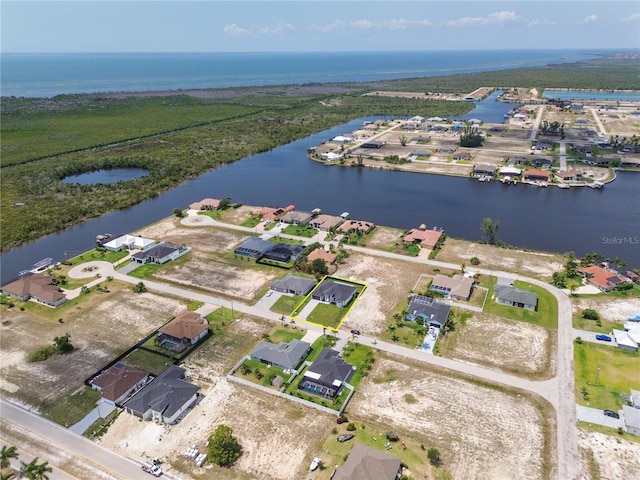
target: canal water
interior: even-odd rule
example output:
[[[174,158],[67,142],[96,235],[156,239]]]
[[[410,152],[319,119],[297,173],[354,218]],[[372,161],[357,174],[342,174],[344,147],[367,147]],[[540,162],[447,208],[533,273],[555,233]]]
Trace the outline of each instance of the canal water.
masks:
[[[443,228],[450,237],[479,240],[481,218],[488,217],[500,220],[499,238],[509,244],[538,250],[559,252],[574,251],[578,256],[595,250],[608,257],[618,257],[640,268],[640,173],[620,171],[617,179],[600,190],[588,188],[557,189],[518,185],[507,186],[497,182],[483,183],[467,178],[334,166],[328,167],[308,159],[307,149],[335,136],[353,131],[365,121],[380,117],[359,119],[217,169],[130,208],[113,212],[7,252],[0,256],[1,282],[5,283],[40,259],[47,257],[60,261],[93,247],[96,235],[101,233],[131,232],[171,214],[173,209],[207,197],[221,198],[230,197],[233,201],[256,206],[285,206],[291,204],[302,210],[321,208],[325,213],[338,214],[347,211],[353,218],[404,229],[416,227],[422,223]]]
[[[136,179],[145,176],[150,172],[146,169],[140,168],[119,168],[115,169],[105,169],[73,176],[66,177],[63,181],[65,183],[84,185],[95,184],[109,184]]]

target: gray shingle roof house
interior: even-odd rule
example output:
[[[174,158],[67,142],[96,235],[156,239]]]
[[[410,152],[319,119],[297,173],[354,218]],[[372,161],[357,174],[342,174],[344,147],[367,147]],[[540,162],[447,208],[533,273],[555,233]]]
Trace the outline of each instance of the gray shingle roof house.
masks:
[[[297,259],[301,254],[304,249],[303,245],[281,244],[277,244],[270,250],[264,253],[263,258],[284,263]]]
[[[441,292],[446,296],[455,299],[468,300],[470,296],[473,285],[473,279],[459,275],[454,275],[452,278],[441,274],[438,274],[431,283],[430,290]]]
[[[473,176],[493,176],[498,168],[496,166],[483,164],[481,165],[475,165],[473,169]]]
[[[251,237],[246,240],[234,250],[234,254],[238,255],[245,256],[257,259],[261,258],[264,254],[274,248],[274,244],[268,241],[255,237]]]
[[[529,291],[518,289],[514,287],[505,285],[496,285],[494,291],[497,303],[522,308],[533,311],[535,311],[537,307],[537,294]]]
[[[268,365],[272,365],[283,370],[288,373],[296,369],[304,359],[308,353],[311,345],[307,342],[296,339],[292,339],[289,343],[282,342],[277,345],[263,340],[251,353],[250,357]]]
[[[360,443],[356,443],[352,449],[344,465],[337,470],[333,480],[395,480],[401,473],[401,459],[383,451],[377,450]]]
[[[272,290],[285,293],[291,293],[297,295],[307,295],[317,283],[313,280],[296,276],[290,274],[282,279],[274,281],[271,285]]]
[[[313,299],[321,301],[335,304],[339,307],[344,307],[357,295],[357,290],[351,285],[325,280],[313,291],[312,296]]]
[[[286,213],[280,219],[281,222],[297,225],[306,224],[312,219],[313,215],[309,212],[300,211],[294,210],[295,211],[290,211]]]
[[[141,389],[122,406],[129,413],[147,420],[154,420],[173,425],[183,413],[196,402],[200,388],[184,380],[185,369],[172,365]]]
[[[355,368],[342,359],[337,351],[326,348],[319,355],[303,375],[303,379],[298,384],[299,389],[320,397],[333,399],[338,396],[351,376]]]
[[[414,295],[410,301],[405,319],[409,321],[420,321],[428,323],[428,325],[443,328],[448,318],[451,308],[450,306],[442,303],[433,298],[420,295]]]
[[[148,250],[139,252],[133,255],[132,259],[134,262],[143,264],[150,263],[154,263],[163,264],[171,260],[176,259],[190,251],[189,247],[168,242],[163,242]]]
[[[138,368],[134,367],[118,362],[91,379],[90,383],[92,388],[100,392],[103,399],[112,404],[117,405],[128,398],[131,394],[144,385],[151,378],[149,373]]]

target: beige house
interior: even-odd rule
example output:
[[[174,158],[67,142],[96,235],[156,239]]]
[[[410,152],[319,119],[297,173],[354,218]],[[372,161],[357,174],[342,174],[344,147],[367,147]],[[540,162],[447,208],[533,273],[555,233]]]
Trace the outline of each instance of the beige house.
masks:
[[[15,281],[1,287],[0,292],[8,296],[24,301],[32,299],[40,303],[50,306],[55,307],[67,301],[66,297],[57,286],[52,284],[54,277],[48,275],[36,274],[30,274],[22,277]]]
[[[439,274],[434,279],[430,287],[430,290],[443,293],[445,297],[448,297],[453,299],[468,300],[471,294],[473,286],[473,279],[471,278],[460,275],[454,275],[452,278],[445,275]]]

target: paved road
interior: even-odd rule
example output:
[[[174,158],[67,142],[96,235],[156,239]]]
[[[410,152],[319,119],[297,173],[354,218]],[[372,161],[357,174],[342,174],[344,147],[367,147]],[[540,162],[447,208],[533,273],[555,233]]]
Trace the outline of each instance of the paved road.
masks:
[[[509,385],[535,393],[546,399],[556,408],[557,420],[558,478],[562,480],[579,479],[580,465],[576,424],[576,409],[574,387],[572,309],[569,297],[559,289],[538,280],[506,272],[482,269],[477,270],[483,274],[523,280],[547,290],[558,300],[558,332],[557,377],[544,381],[532,381],[473,364],[431,355],[394,344],[379,342],[374,338],[359,336],[359,342],[388,352],[436,365],[493,382]],[[272,312],[259,303],[253,306],[145,279],[145,286],[149,289],[189,299],[240,311],[247,314],[281,322],[281,315]],[[347,249],[385,258],[398,259],[444,268],[459,269],[459,265],[416,257],[409,257],[387,252],[346,245]],[[116,279],[133,284],[137,283],[141,280],[114,271],[113,266],[107,262],[91,262],[99,267],[102,277],[111,276]],[[206,217],[202,217],[208,219],[201,223],[252,232],[256,230],[222,223]],[[304,328],[322,331],[321,327],[305,324]],[[542,116],[542,106],[537,119]]]
[[[0,399],[0,413],[3,422],[10,422],[21,426],[30,431],[32,436],[69,453],[74,457],[87,464],[87,475],[81,478],[92,480],[99,477],[98,473],[104,473],[109,478],[126,479],[146,479],[147,475],[142,473],[139,463],[127,458],[118,455],[89,440],[62,427],[57,424],[32,413],[21,407]],[[64,465],[57,465],[57,468],[64,468]],[[163,478],[170,479],[166,474]]]
[[[600,132],[600,136],[605,137],[606,137],[607,133],[601,120],[600,119],[598,114],[595,108],[589,108],[590,111],[594,119],[598,126]]]
[[[562,171],[566,171],[567,169],[567,162],[566,145],[566,141],[564,140],[560,140],[559,145],[559,152],[560,170]]]
[[[604,415],[604,410],[577,405],[576,404],[577,418],[579,420],[616,429],[625,427],[622,419],[617,419]]]
[[[536,140],[536,138],[542,119],[545,108],[545,106],[544,105],[539,107],[537,116],[536,116],[533,127],[531,132],[530,139],[532,141]]]

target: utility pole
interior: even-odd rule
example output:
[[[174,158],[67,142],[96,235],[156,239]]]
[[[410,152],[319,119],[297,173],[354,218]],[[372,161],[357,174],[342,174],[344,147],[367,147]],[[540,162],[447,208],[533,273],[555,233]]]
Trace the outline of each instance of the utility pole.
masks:
[[[597,361],[597,369],[595,381],[594,385],[598,385],[598,379],[600,371],[599,361],[598,363]]]

